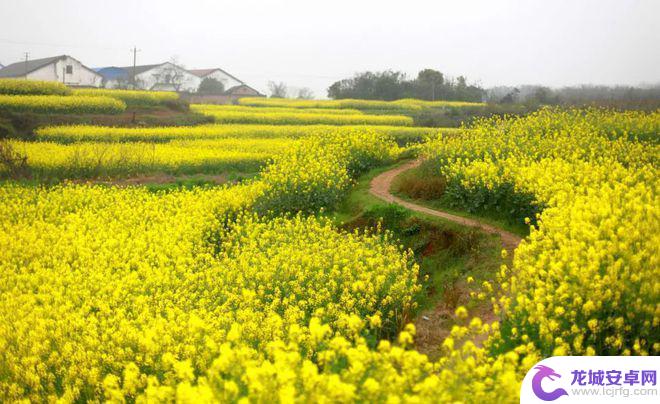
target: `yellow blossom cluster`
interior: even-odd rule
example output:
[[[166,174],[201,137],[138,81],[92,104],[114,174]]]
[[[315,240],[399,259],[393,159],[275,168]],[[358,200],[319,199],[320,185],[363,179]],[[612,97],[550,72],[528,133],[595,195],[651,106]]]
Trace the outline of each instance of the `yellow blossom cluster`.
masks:
[[[278,213],[287,212],[313,212],[323,207],[332,206],[339,202],[356,177],[361,173],[374,166],[391,160],[398,155],[398,148],[389,138],[372,131],[353,130],[330,132],[326,136],[301,139],[286,153],[275,158],[273,164],[268,166],[261,174],[261,180],[269,184],[264,197],[255,206],[256,210],[263,213],[271,211]]]

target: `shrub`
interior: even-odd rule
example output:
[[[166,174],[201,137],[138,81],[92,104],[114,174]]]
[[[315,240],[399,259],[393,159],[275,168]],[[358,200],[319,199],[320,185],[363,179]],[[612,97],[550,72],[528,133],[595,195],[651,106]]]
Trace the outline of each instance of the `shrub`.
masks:
[[[12,124],[9,122],[2,120],[0,120],[0,140],[12,138],[16,136],[16,133],[14,128]]]
[[[400,192],[414,199],[437,200],[443,196],[447,187],[446,179],[441,176],[435,175],[424,175],[421,171],[417,170],[416,171],[405,173],[398,177],[394,185],[397,192]]]

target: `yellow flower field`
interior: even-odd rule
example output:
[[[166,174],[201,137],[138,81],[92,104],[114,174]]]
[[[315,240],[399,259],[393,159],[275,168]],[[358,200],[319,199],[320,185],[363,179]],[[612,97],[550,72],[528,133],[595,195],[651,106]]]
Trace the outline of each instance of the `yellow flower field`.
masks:
[[[658,338],[659,312],[660,264],[656,251],[660,243],[660,209],[658,165],[660,150],[657,141],[660,113],[617,112],[600,110],[543,110],[528,117],[503,120],[493,118],[476,125],[470,135],[436,140],[427,145],[426,153],[430,166],[448,179],[448,192],[457,204],[466,203],[466,207],[491,206],[495,203],[511,211],[520,211],[520,203],[534,203],[541,212],[529,238],[517,249],[513,268],[501,272],[503,293],[496,301],[497,309],[505,315],[500,332],[491,342],[497,352],[530,342],[544,355],[587,354],[619,355],[657,354],[660,349]],[[533,199],[519,198],[529,194]]]
[[[341,203],[360,174],[393,161],[403,152],[394,141],[395,132],[427,128],[227,125],[172,128],[109,128],[90,126],[49,127],[38,131],[39,142],[11,142],[45,166],[68,167],[71,161],[100,162],[110,167],[148,162],[156,156],[165,169],[177,169],[215,158],[228,160],[241,153],[273,156],[257,178],[234,186],[153,191],[143,188],[66,184],[51,186],[0,182],[0,328],[0,401],[276,402],[517,402],[523,376],[538,360],[551,355],[657,355],[660,351],[660,264],[657,252],[660,241],[659,113],[545,109],[525,117],[490,118],[478,121],[469,128],[431,137],[420,149],[428,171],[447,179],[447,195],[458,208],[477,211],[498,205],[515,220],[533,223],[530,235],[518,246],[511,266],[500,268],[496,284],[484,283],[480,294],[489,298],[498,321],[486,324],[459,306],[439,358],[432,360],[415,349],[413,319],[422,289],[416,258],[387,233],[349,233],[335,227],[319,213]]]
[[[234,137],[241,138],[294,138],[316,136],[323,136],[329,133],[340,131],[349,132],[357,130],[364,130],[373,131],[394,137],[396,139],[421,139],[428,136],[434,136],[440,133],[449,134],[456,134],[462,131],[458,128],[435,128],[369,125],[348,125],[339,127],[328,125],[267,125],[233,124],[229,125],[214,124],[208,125],[169,127],[129,128],[81,125],[54,126],[38,128],[36,131],[37,139],[60,142],[91,141],[137,141],[164,142],[174,140],[197,139],[210,139]]]
[[[367,100],[346,99],[336,100],[306,100],[256,97],[247,97],[239,99],[239,104],[248,106],[263,107],[274,107],[297,108],[305,109],[308,108],[324,108],[339,109],[348,108],[370,110],[368,109],[397,110],[419,110],[430,107],[478,107],[486,105],[482,103],[455,101],[427,101],[412,99],[404,99],[393,101]]]
[[[0,95],[0,111],[26,112],[49,113],[64,113],[68,114],[81,113],[89,113],[110,114],[123,112],[126,107],[125,103],[114,98],[101,96],[88,97],[84,96],[39,95]]]
[[[9,141],[15,151],[26,157],[34,176],[38,178],[103,178],[126,177],[138,174],[163,173],[174,174],[193,174],[197,173],[216,174],[227,172],[256,172],[270,159],[290,148],[293,140],[284,138],[252,139],[227,138],[211,140],[177,140],[167,143],[131,142],[127,143],[89,142],[66,144],[60,144],[52,142],[35,142]]]
[[[2,78],[0,81],[0,95],[67,95],[71,92],[65,85],[59,82],[18,79]]]
[[[244,112],[273,113],[295,113],[304,112],[297,108],[293,107],[263,106],[233,105],[196,104],[194,104],[194,109],[200,112],[203,111],[221,111]],[[343,109],[321,108],[305,108],[304,113],[334,114],[345,115],[360,115],[365,113],[357,109]]]
[[[361,236],[339,232],[327,223],[314,217],[265,220],[239,210],[253,207],[271,212],[287,211],[289,206],[278,203],[283,199],[327,206],[350,184],[350,176],[392,156],[395,146],[380,135],[356,132],[347,137],[337,134],[321,141],[310,139],[283,155],[255,182],[228,188],[152,193],[144,189],[73,185],[47,188],[10,184],[0,186],[0,199],[7,210],[0,224],[0,278],[0,366],[7,376],[0,381],[0,397],[4,400],[61,398],[67,401],[97,398],[173,397],[199,374],[225,371],[216,359],[239,349],[254,357],[232,360],[234,371],[285,347],[310,361],[313,350],[342,341],[331,339],[334,334],[351,340],[369,335],[377,337],[395,333],[414,307],[417,267],[408,255],[379,235]],[[303,171],[304,159],[315,157],[321,165],[315,170]],[[336,360],[326,354],[326,362]]]
[[[323,124],[332,125],[377,125],[410,126],[414,123],[411,117],[399,115],[369,115],[363,114],[347,115],[332,113],[328,114],[318,113],[307,113],[303,110],[291,112],[277,112],[261,113],[257,107],[252,112],[224,110],[218,107],[192,104],[191,110],[213,117],[216,123],[233,124],[248,124],[289,125]]]

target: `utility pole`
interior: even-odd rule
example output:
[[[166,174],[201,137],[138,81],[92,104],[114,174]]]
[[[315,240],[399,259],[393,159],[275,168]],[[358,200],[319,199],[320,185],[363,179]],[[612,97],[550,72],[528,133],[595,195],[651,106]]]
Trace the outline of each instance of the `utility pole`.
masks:
[[[132,80],[133,88],[134,90],[137,86],[136,79],[136,68],[137,52],[141,51],[137,49],[135,45],[133,49],[132,48],[133,56],[133,63]]]
[[[28,64],[29,52],[24,52],[25,58],[25,64],[24,68],[25,72],[25,78],[27,81],[28,68]]]

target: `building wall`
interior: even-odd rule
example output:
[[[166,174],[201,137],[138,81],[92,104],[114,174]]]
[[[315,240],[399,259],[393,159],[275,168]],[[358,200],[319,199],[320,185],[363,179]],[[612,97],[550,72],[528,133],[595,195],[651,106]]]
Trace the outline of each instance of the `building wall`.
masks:
[[[192,104],[237,104],[237,100],[246,96],[239,94],[212,95],[205,95],[190,93],[179,93],[181,99],[186,101]]]
[[[67,57],[43,67],[28,74],[28,79],[34,80],[57,81],[73,86],[97,87],[101,87],[102,83],[102,77],[98,74],[86,68],[78,61],[70,57]],[[66,73],[67,66],[71,66],[71,73]]]
[[[231,89],[230,94],[234,96],[260,96],[262,95],[253,89],[245,85],[241,85]]]
[[[224,86],[225,90],[242,84],[242,83],[219,70],[216,70],[204,77],[207,77],[215,79],[221,82]]]
[[[193,92],[197,90],[202,79],[189,72],[170,63],[166,63],[152,69],[136,75],[136,79],[138,87],[145,90],[152,90],[186,91]],[[180,77],[174,84],[172,81],[174,76]]]
[[[114,80],[110,79],[111,80],[106,79],[104,80],[103,81],[103,87],[109,89],[114,89],[121,88],[120,82],[118,80]]]
[[[228,95],[203,95],[191,93],[180,93],[180,99],[184,100],[192,104],[233,104],[239,98],[234,96]]]

